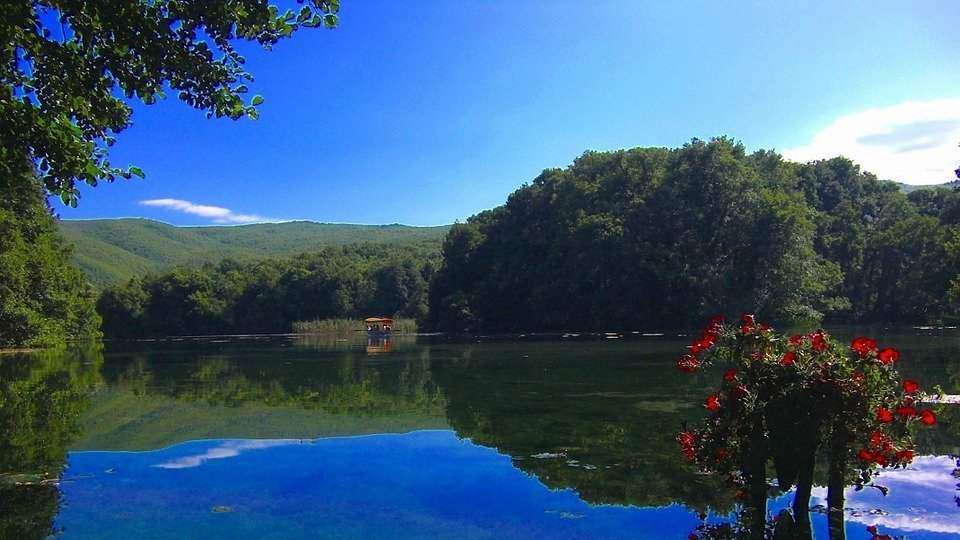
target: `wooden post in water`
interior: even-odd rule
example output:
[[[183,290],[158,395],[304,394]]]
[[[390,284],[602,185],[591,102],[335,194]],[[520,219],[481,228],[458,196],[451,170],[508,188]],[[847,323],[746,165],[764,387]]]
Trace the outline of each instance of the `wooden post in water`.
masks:
[[[829,536],[830,540],[845,540],[844,509],[845,499],[844,494],[848,445],[848,432],[842,420],[836,419],[832,430],[829,450],[828,491],[827,497]]]
[[[808,539],[812,538],[812,529],[809,514],[811,492],[814,478],[815,460],[817,444],[815,439],[801,445],[802,450],[799,455],[798,472],[795,495],[792,506],[794,520],[796,524],[794,538],[801,538]]]
[[[750,435],[750,453],[744,472],[746,482],[745,505],[746,514],[751,540],[762,540],[765,534],[767,501],[766,463],[768,456],[767,442],[765,437],[762,416],[758,416],[753,422]]]

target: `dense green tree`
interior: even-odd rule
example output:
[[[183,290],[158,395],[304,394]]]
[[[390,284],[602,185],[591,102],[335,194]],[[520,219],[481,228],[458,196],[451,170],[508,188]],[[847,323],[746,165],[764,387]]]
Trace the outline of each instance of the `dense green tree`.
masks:
[[[421,245],[375,245],[367,244],[332,247],[286,259],[279,258],[248,262],[225,260],[218,265],[207,264],[199,268],[179,267],[166,274],[151,274],[105,289],[96,307],[104,318],[104,332],[109,337],[124,337],[234,333],[268,333],[289,332],[295,321],[380,314],[415,318],[425,316],[427,285],[435,266],[431,261],[439,257],[434,243]]]
[[[775,152],[760,151],[747,155],[742,145],[722,137],[708,142],[696,140],[679,149],[643,148],[612,152],[586,152],[566,169],[550,169],[510,196],[505,205],[479,214],[452,228],[443,246],[443,263],[430,287],[430,327],[443,330],[480,329],[498,331],[563,330],[605,330],[685,326],[719,312],[754,312],[776,323],[816,324],[823,319],[852,322],[934,322],[953,309],[942,300],[959,268],[949,260],[956,192],[944,189],[907,198],[895,183],[881,181],[844,157],[802,164],[786,162]]]
[[[960,224],[960,188],[951,188],[938,187],[931,189],[916,189],[907,195],[908,199],[913,203],[919,213],[936,218],[943,224],[955,225]]]
[[[336,26],[339,0],[310,0],[297,10],[283,10],[265,0],[233,0],[225,3],[200,0],[122,0],[106,2],[14,0],[5,2],[0,17],[0,132],[0,176],[12,177],[23,160],[32,162],[46,189],[74,205],[79,194],[74,184],[78,179],[94,186],[98,181],[144,174],[136,167],[121,169],[110,164],[107,153],[115,135],[130,125],[131,110],[127,100],[137,98],[148,105],[172,92],[182,101],[213,116],[236,119],[245,115],[255,119],[262,97],[243,98],[251,78],[234,43],[253,40],[267,49],[302,27]]]
[[[818,319],[831,304],[830,288],[839,279],[839,271],[814,250],[815,217],[798,192],[780,188],[793,174],[789,164],[770,154],[746,156],[743,146],[724,138],[709,142],[695,141],[677,150],[651,148],[605,153],[587,152],[566,170],[550,169],[512,195],[504,206],[479,214],[451,230],[444,247],[444,261],[431,290],[431,323],[438,328],[455,329],[470,326],[493,330],[605,330],[685,324],[719,310],[761,312],[778,321]]]
[[[86,285],[80,272],[68,263],[70,252],[57,231],[57,225],[44,196],[39,182],[32,179],[29,167],[23,167],[18,177],[0,174],[0,348],[38,347],[63,345],[66,340],[96,338],[99,334],[100,319],[94,309],[93,291]]]

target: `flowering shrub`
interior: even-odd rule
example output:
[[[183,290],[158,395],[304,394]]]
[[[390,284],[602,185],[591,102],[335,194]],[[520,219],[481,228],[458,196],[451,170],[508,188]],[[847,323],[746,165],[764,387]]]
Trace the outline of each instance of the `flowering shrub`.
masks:
[[[771,327],[757,323],[752,315],[743,315],[737,325],[727,324],[723,317],[713,318],[676,364],[680,371],[693,373],[715,364],[727,365],[718,389],[703,401],[709,415],[699,428],[681,433],[677,438],[685,457],[705,472],[723,474],[738,491],[738,499],[751,494],[753,504],[765,508],[767,463],[771,461],[781,490],[798,486],[793,517],[808,524],[809,495],[817,457],[824,458],[829,463],[828,502],[842,509],[842,486],[853,483],[858,489],[871,484],[876,468],[905,467],[914,457],[913,433],[915,426],[936,424],[935,412],[918,408],[923,396],[916,381],[900,381],[896,368],[900,355],[895,348],[881,348],[872,338],[858,337],[847,348],[822,331],[790,336],[777,334]]]

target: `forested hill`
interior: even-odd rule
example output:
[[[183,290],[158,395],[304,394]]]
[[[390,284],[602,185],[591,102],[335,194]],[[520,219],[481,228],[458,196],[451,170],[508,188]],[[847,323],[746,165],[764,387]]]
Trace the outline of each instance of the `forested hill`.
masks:
[[[74,258],[89,282],[99,289],[125,281],[136,275],[164,271],[180,265],[195,266],[209,262],[215,263],[227,258],[240,260],[271,256],[287,256],[319,250],[323,247],[361,243],[394,244],[419,243],[439,245],[450,226],[416,227],[400,225],[364,225],[319,223],[303,221],[232,226],[178,227],[147,219],[102,219],[80,221],[62,220],[59,229],[68,242],[76,246]]]
[[[611,152],[586,152],[567,169],[550,169],[511,195],[505,204],[453,226],[443,245],[443,263],[431,284],[428,327],[447,330],[524,331],[547,330],[631,330],[641,328],[694,327],[717,313],[732,315],[749,312],[770,323],[814,325],[821,321],[914,323],[936,322],[960,314],[960,190],[945,188],[916,190],[907,195],[893,182],[879,180],[843,157],[798,165],[769,150],[747,154],[742,145],[722,137],[708,142],[697,139],[681,148],[641,148]]]

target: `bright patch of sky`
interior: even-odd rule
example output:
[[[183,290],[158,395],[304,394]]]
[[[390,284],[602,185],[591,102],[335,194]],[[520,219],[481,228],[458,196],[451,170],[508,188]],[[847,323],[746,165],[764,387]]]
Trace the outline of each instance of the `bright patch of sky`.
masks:
[[[357,223],[447,224],[504,203],[508,195],[549,167],[565,167],[584,151],[653,146],[678,147],[693,138],[731,136],[753,149],[777,150],[798,161],[846,155],[880,177],[915,184],[949,183],[960,160],[960,36],[955,29],[960,3],[874,1],[781,3],[604,1],[590,4],[563,0],[527,2],[343,2],[337,30],[304,30],[268,53],[248,44],[241,46],[255,79],[250,93],[265,96],[259,121],[212,120],[172,98],[153,106],[136,105],[132,127],[118,135],[110,162],[141,166],[148,178],[83,189],[77,210],[53,203],[63,219],[142,216],[182,225],[290,220]]]
[[[842,155],[857,161],[863,168],[887,179],[910,179],[909,183],[924,184],[941,184],[960,163],[960,98],[920,102],[910,102],[880,109],[872,109],[843,116],[815,135],[809,145],[783,151],[785,158],[803,162],[831,155]]]
[[[878,525],[883,533],[891,533],[890,529],[896,530],[893,534],[906,533],[910,536],[924,532],[960,535],[960,520],[956,501],[957,491],[952,475],[957,466],[957,460],[949,456],[920,456],[906,469],[881,469],[873,483],[888,489],[887,496],[875,487],[867,487],[860,491],[851,488],[845,489],[847,531],[858,531],[857,523],[862,524],[864,532],[868,525]],[[826,505],[826,488],[815,487],[811,499],[811,504]],[[866,538],[866,534],[855,534],[850,536]]]

